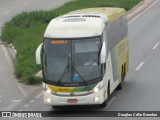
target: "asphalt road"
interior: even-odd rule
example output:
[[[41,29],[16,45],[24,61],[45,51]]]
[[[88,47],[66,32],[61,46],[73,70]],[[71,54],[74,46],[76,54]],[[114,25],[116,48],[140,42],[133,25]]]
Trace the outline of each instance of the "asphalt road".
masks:
[[[23,93],[21,89],[19,89],[18,84],[13,74],[13,68],[12,61],[5,47],[1,44],[2,42],[0,41],[0,110],[11,110],[18,104],[26,97],[24,93]],[[43,9],[52,9],[64,4],[64,3],[70,1],[68,0],[0,0],[0,28],[2,27],[5,22],[11,19],[11,17],[23,11],[27,11]]]
[[[160,15],[160,1],[159,1],[155,4],[149,9],[148,9],[133,21],[129,23],[129,34],[130,62],[130,70],[125,80],[125,85],[123,89],[123,90],[114,92],[108,106],[104,109],[100,109],[100,108],[88,106],[80,107],[71,107],[61,108],[60,111],[63,110],[73,109],[74,110],[93,110],[97,111],[101,110],[108,111],[160,111],[160,93],[159,95],[160,87],[160,76],[159,78],[160,72],[160,44],[159,46],[160,38],[160,21],[159,23]],[[19,106],[19,110],[23,110],[28,111],[32,110],[39,111],[56,111],[56,109],[54,110],[50,108],[52,107],[45,106],[43,103],[43,98],[40,94],[36,97],[32,98],[26,103],[20,107]],[[145,118],[132,118],[133,120],[142,119],[147,119]],[[54,118],[60,120],[65,119],[60,117],[58,118]],[[153,120],[156,119],[160,119],[158,118],[149,118]],[[47,118],[47,120],[49,120],[54,119],[52,118]],[[75,118],[78,119],[85,119],[83,118]],[[96,118],[88,118],[91,119],[98,119]],[[66,119],[72,119],[70,118],[64,118]],[[124,120],[126,119],[122,118],[120,119]],[[113,120],[117,118],[112,118]],[[105,118],[100,118],[103,119],[107,119]],[[44,119],[46,118],[41,118]]]
[[[77,110],[93,110],[97,111],[101,110],[106,111],[160,111],[160,103],[159,105],[160,97],[159,93],[160,89],[160,77],[159,79],[160,71],[160,44],[159,46],[160,38],[160,0],[157,3],[133,21],[129,23],[129,34],[130,62],[130,70],[125,80],[125,85],[123,90],[114,92],[110,101],[107,107],[103,109],[98,108],[94,106],[95,107],[87,106],[79,107],[61,108],[61,110],[66,110],[70,109]],[[51,109],[51,107],[43,105],[43,99],[41,94],[37,94],[36,96],[29,97],[27,100],[20,102],[20,104],[15,107],[14,106],[14,110],[34,111],[56,111]],[[51,120],[56,119],[61,120],[65,119],[66,120],[74,119],[76,118],[64,117],[60,117],[56,118],[37,118],[44,120],[44,119]],[[118,119],[125,120],[128,118],[108,118],[111,120],[116,120]],[[93,120],[102,119],[106,120],[106,118],[87,118],[88,120],[91,119]],[[135,120],[150,119],[148,118],[132,118],[132,120]],[[75,119],[87,119],[82,117],[81,117]],[[160,118],[149,118],[152,120],[158,119]],[[0,88],[0,94],[2,94],[1,91],[1,85]],[[1,51],[0,54],[4,55]]]

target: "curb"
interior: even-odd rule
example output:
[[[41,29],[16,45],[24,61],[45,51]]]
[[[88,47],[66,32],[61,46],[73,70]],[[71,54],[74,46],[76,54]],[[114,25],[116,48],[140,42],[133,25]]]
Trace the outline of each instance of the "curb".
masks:
[[[142,0],[142,1],[130,10],[127,12],[127,17],[129,22],[130,21],[140,13],[142,12],[153,3],[156,1],[154,0]]]
[[[7,53],[8,58],[10,62],[9,62],[10,64],[9,65],[11,69],[11,72],[14,73],[16,62],[16,53],[17,51],[15,50],[13,45],[11,44],[7,44],[6,42],[2,42],[0,39],[0,46],[1,44],[4,52],[5,53]],[[42,85],[41,84],[35,85],[26,85],[22,83],[18,82],[18,81],[15,76],[16,75],[12,75],[14,76],[14,80],[16,84],[17,87],[23,95],[25,97],[26,97],[31,94],[37,89],[42,89]]]
[[[141,6],[145,3],[145,0],[143,0],[135,6],[130,10],[127,12],[127,16],[130,14],[136,9]]]
[[[13,45],[11,44],[4,43],[10,54],[10,55],[12,58],[14,66],[16,65],[16,56],[17,52]]]
[[[27,95],[25,91],[21,88],[20,84],[17,79],[16,79],[13,73],[14,73],[14,68],[13,59],[11,57],[11,53],[9,51],[7,44],[2,42],[1,44],[2,44],[0,47],[1,47],[4,53],[5,57],[10,69],[11,74],[13,74],[12,76],[14,77],[12,78],[14,81],[16,85],[19,90],[23,95],[24,96],[26,97]]]

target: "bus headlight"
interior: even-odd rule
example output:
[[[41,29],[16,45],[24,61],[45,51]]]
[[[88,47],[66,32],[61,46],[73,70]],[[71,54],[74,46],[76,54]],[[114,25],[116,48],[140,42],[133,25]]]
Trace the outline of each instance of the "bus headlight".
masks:
[[[97,87],[96,86],[93,90],[95,93],[99,91],[99,88]]]
[[[104,87],[100,86],[96,86],[98,87],[93,88],[93,92],[95,93],[99,91]]]
[[[44,89],[44,91],[50,94],[52,93],[52,90],[50,89],[46,89],[48,88]]]

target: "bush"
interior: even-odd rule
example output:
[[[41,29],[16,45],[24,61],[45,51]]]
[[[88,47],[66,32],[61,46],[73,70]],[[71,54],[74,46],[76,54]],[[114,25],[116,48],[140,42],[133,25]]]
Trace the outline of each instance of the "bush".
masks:
[[[26,84],[42,84],[42,78],[41,78],[34,76],[29,76],[26,80],[25,79],[23,83]]]

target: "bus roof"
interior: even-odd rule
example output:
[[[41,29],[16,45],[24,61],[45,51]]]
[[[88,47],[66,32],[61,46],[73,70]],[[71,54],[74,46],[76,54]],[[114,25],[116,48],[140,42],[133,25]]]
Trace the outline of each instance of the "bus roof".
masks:
[[[67,38],[84,37],[97,36],[102,34],[104,28],[108,21],[114,21],[116,18],[125,13],[125,10],[122,8],[90,8],[86,9],[83,9],[70,12],[64,15],[58,17],[52,20],[49,24],[45,32],[45,33],[44,37],[55,38]]]
[[[71,14],[69,15],[74,14],[92,14],[103,15],[108,17],[110,21],[114,21],[117,17],[121,16],[121,15],[126,13],[125,9],[123,8],[108,7],[101,7],[97,8],[92,8],[82,9],[70,12],[69,14],[68,12],[68,15]]]

